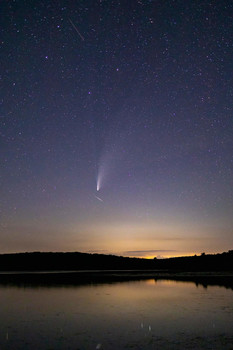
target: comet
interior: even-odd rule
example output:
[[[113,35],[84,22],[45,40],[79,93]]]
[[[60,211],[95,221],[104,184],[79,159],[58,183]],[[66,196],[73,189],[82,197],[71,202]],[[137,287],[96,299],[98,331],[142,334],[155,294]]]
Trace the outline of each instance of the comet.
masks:
[[[95,195],[94,196],[95,198],[102,202],[104,201],[99,197]]]
[[[104,179],[104,174],[103,167],[101,166],[98,173],[96,186],[96,190],[97,192],[100,191],[101,186],[102,188],[103,177]]]

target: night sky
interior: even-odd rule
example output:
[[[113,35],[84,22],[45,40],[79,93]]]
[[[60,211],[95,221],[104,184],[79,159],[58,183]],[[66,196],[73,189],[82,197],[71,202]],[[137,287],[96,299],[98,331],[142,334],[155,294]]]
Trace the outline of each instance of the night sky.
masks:
[[[0,184],[0,252],[49,251],[73,251],[110,253],[128,256],[163,257],[227,251],[233,247],[233,73],[233,4],[231,0],[115,0],[46,1],[2,0],[1,5],[1,83],[0,150],[1,173]]]

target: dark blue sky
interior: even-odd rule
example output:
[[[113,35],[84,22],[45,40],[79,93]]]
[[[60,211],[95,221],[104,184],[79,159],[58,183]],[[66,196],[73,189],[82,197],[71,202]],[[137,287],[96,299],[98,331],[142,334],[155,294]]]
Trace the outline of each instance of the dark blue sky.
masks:
[[[171,1],[154,0],[122,1],[92,0],[80,1],[33,1],[11,0],[1,2],[2,23],[1,38],[1,105],[0,128],[1,184],[1,224],[0,228],[1,252],[9,252],[39,250],[48,251],[91,251],[140,256],[167,256],[220,251],[232,249],[233,237],[233,137],[232,100],[233,6],[231,1]],[[97,181],[101,188],[97,192]]]

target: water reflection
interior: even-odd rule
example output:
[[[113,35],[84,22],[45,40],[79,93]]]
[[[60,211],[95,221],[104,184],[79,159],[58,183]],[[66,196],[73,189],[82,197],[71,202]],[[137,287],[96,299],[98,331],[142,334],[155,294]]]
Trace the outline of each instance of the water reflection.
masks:
[[[199,285],[205,288],[215,285],[233,289],[233,275],[198,275],[192,274],[188,275],[164,273],[133,271],[76,271],[74,272],[55,272],[23,273],[0,273],[0,286],[8,285],[6,286],[31,287],[35,287],[35,288],[44,286],[48,287],[59,286],[81,286],[93,284],[113,283],[131,281],[146,281],[146,283],[155,283],[160,280],[168,281],[168,283],[181,282],[194,283],[198,287]]]
[[[157,348],[166,349],[203,349],[207,348],[218,349],[231,349],[233,340],[232,333],[233,315],[232,290],[211,285],[207,289],[200,285],[197,288],[194,282],[187,282],[152,279],[117,283],[55,286],[46,286],[34,288],[18,288],[14,286],[0,286],[1,309],[0,318],[1,327],[0,332],[0,349],[7,349],[101,349],[153,349]]]

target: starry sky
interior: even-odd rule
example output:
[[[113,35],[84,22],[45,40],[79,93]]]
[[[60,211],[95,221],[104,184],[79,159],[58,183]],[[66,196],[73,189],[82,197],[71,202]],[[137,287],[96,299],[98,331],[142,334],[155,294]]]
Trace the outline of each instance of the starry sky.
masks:
[[[232,62],[233,5],[231,0],[127,0],[81,0],[77,1],[53,0],[2,0],[1,5],[2,20],[1,37],[0,187],[0,252],[49,251],[73,251],[111,253],[127,256],[164,257],[228,251],[233,245],[233,83]]]

